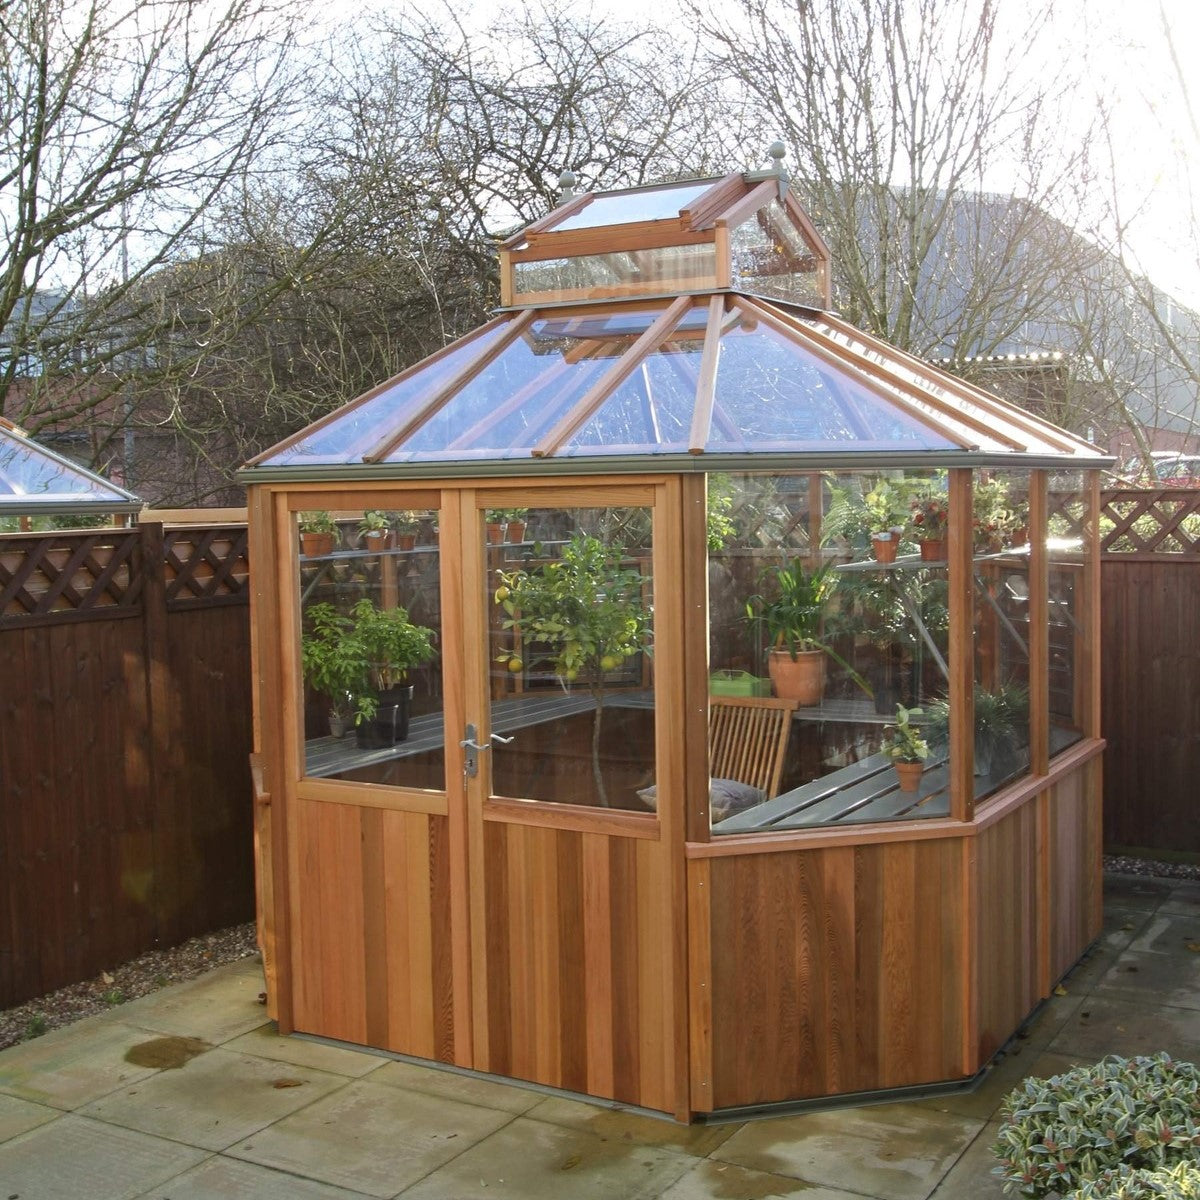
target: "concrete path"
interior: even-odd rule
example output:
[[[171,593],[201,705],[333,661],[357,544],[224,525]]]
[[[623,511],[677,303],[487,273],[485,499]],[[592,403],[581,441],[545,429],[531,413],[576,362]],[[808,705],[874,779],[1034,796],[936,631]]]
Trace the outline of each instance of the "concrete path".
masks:
[[[257,962],[236,963],[0,1053],[0,1200],[355,1200],[362,1197],[403,1197],[407,1200],[753,1200],[801,1196],[806,1200],[984,1200],[1004,1194],[990,1173],[997,1109],[1007,1091],[1028,1074],[1048,1075],[1107,1053],[1149,1053],[1162,1049],[1196,1062],[1200,1057],[1200,884],[1111,875],[1106,879],[1106,926],[1098,945],[974,1091],[953,1096],[687,1128],[645,1115],[274,1033],[257,998],[263,984]]]

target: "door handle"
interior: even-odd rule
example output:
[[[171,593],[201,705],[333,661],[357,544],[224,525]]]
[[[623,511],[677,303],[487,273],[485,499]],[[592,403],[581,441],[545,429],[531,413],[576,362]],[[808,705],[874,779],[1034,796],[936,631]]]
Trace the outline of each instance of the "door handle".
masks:
[[[464,774],[471,779],[478,775],[478,753],[489,750],[493,741],[502,744],[510,744],[515,737],[504,737],[495,733],[491,733],[489,743],[480,744],[476,739],[478,732],[476,725],[468,723],[465,728],[465,738],[458,744],[467,752],[464,756]]]

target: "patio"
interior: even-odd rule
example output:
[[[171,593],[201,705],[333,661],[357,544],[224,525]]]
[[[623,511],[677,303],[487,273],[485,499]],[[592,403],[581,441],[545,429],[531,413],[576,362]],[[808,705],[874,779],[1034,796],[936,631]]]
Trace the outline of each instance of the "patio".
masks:
[[[252,1196],[259,1200],[352,1200],[357,1197],[452,1197],[456,1200],[530,1200],[537,1197],[694,1200],[803,1196],[808,1200],[910,1200],[1000,1197],[1001,1186],[989,1175],[997,1109],[1006,1092],[1027,1074],[1048,1075],[1108,1053],[1133,1054],[1165,1050],[1194,1061],[1200,1054],[1200,923],[1200,883],[1114,874],[1105,877],[1105,930],[1096,945],[974,1090],[930,1098],[689,1127],[619,1108],[275,1033],[260,1004],[261,968],[255,961],[232,965],[0,1053],[0,1194],[28,1200],[195,1200]]]

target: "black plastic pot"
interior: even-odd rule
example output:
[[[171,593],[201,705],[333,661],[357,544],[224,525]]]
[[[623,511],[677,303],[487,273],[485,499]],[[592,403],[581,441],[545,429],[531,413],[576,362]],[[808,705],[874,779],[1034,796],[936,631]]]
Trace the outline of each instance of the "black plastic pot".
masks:
[[[412,698],[414,689],[412,685],[392,687],[380,693],[377,712],[373,720],[360,722],[356,728],[357,745],[361,748],[372,749],[386,748],[407,739]]]

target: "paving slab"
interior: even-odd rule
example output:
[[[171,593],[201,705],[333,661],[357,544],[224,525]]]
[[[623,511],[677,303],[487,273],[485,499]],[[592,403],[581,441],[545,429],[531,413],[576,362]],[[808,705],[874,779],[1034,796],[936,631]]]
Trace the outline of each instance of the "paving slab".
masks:
[[[1093,990],[1095,996],[1125,997],[1148,1005],[1200,1009],[1200,953],[1190,951],[1182,944],[1175,953],[1126,951],[1100,979]]]
[[[28,1200],[134,1200],[207,1157],[203,1151],[75,1115],[66,1115],[0,1146],[0,1195]]]
[[[989,1067],[980,1083],[972,1091],[952,1093],[911,1102],[915,1107],[931,1111],[948,1113],[981,1121],[991,1119],[1009,1093],[1027,1077],[1033,1075],[1045,1077],[1066,1070],[1075,1065],[1079,1060],[1068,1055],[1048,1053],[1031,1048],[1020,1047],[1000,1058]]]
[[[686,1126],[666,1119],[601,1104],[593,1104],[562,1097],[549,1097],[527,1114],[531,1119],[588,1132],[604,1139],[638,1144],[663,1146],[699,1157],[709,1155],[732,1136],[738,1126],[733,1123]]]
[[[281,1062],[356,1078],[375,1072],[390,1061],[383,1055],[312,1040],[302,1037],[280,1035],[273,1020],[223,1044],[224,1049]]]
[[[886,1200],[924,1200],[948,1172],[985,1122],[979,1120],[898,1103],[809,1113],[793,1117],[758,1121],[744,1125],[711,1157],[769,1173],[778,1174]]]
[[[344,1077],[215,1048],[176,1070],[166,1070],[90,1104],[83,1111],[88,1116],[210,1150],[220,1150],[348,1083]]]
[[[1190,953],[1200,962],[1200,912],[1190,915],[1169,914],[1160,908],[1147,921],[1130,943],[1128,949],[1140,953],[1163,953],[1167,954]]]
[[[376,1197],[391,1197],[464,1152],[515,1118],[504,1112],[373,1082],[370,1078],[354,1081],[228,1149],[226,1154]]]
[[[120,1009],[121,1019],[126,1023],[166,1034],[196,1038],[215,1044],[222,1043],[267,1023],[269,1019],[260,999],[264,986],[261,961],[253,957],[189,981],[168,987],[122,1005]]]
[[[0,1095],[0,1143],[55,1119],[61,1115],[59,1110],[6,1095]]]
[[[1178,1008],[1165,1005],[1148,1005],[1142,1000],[1109,993],[1097,993],[1085,998],[1073,1020],[1066,1025],[1051,1045],[1056,1052],[1073,1055],[1079,1062],[1094,1062],[1108,1054],[1146,1055],[1165,1050],[1175,1057],[1192,1062],[1200,1061],[1200,1008]]]
[[[1168,899],[1159,906],[1159,912],[1188,916],[1193,915],[1200,915],[1200,882],[1190,881],[1186,881],[1175,884]]]
[[[48,1033],[30,1042],[23,1043],[0,1052],[0,1092],[63,1110],[76,1109],[121,1087],[150,1076],[154,1069],[132,1065],[124,1057],[132,1047],[146,1040],[147,1033],[107,1015],[90,1019]]]
[[[541,1103],[546,1093],[531,1088],[508,1084],[463,1073],[398,1061],[386,1061],[380,1070],[372,1074],[371,1081],[411,1091],[498,1110],[514,1115],[523,1113]]]
[[[998,1161],[990,1151],[999,1132],[1000,1122],[989,1122],[979,1132],[932,1194],[931,1200],[1013,1200],[1013,1194],[1005,1192],[1003,1182],[991,1173]]]
[[[182,1174],[143,1194],[138,1200],[366,1200],[364,1194],[320,1183],[291,1174],[220,1156],[214,1156]]]
[[[674,1150],[599,1137],[584,1131],[548,1124],[523,1115],[399,1194],[406,1200],[624,1200],[656,1200],[697,1163],[695,1158]]]
[[[1105,873],[1103,880],[1103,899],[1105,909],[1114,908],[1152,910],[1168,899],[1175,886],[1171,880],[1160,877],[1114,873]]]
[[[775,1197],[796,1197],[805,1200],[864,1200],[860,1194],[815,1185],[792,1178],[755,1171],[728,1163],[703,1159],[663,1193],[660,1200],[770,1200]]]

